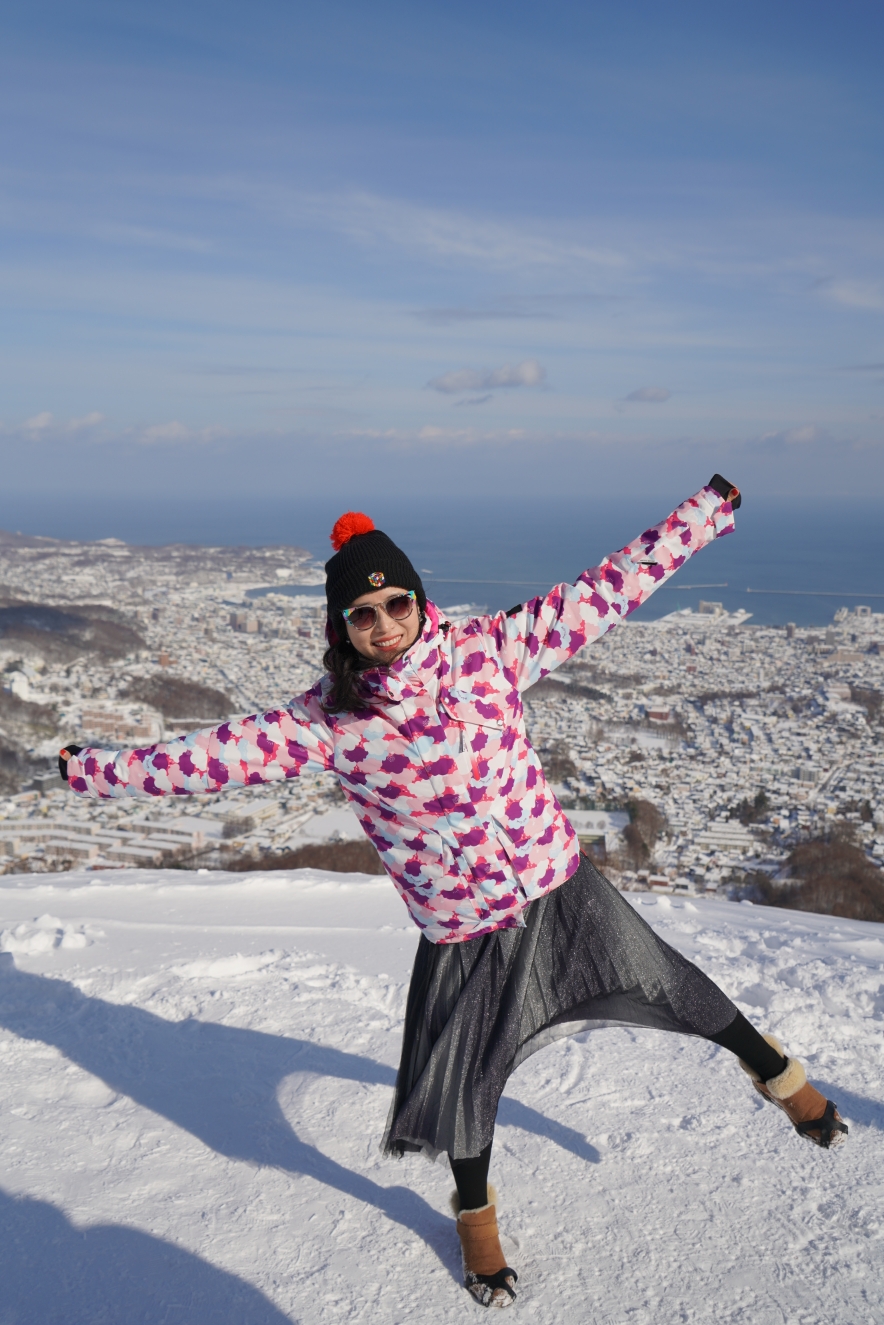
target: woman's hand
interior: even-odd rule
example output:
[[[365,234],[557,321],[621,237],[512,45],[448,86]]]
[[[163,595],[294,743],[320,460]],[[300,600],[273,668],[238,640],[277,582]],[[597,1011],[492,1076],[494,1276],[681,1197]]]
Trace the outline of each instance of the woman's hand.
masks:
[[[64,782],[68,783],[68,773],[67,769],[68,761],[71,757],[79,754],[83,748],[72,744],[68,744],[59,752],[58,763],[60,775]]]
[[[723,498],[731,503],[732,509],[737,510],[741,504],[741,497],[740,490],[723,478],[720,474],[716,473],[709,482],[707,486],[712,488],[720,494]]]

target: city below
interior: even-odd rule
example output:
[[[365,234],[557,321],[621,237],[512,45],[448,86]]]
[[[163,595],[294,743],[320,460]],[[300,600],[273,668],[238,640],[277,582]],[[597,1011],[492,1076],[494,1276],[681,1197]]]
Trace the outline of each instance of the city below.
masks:
[[[379,863],[332,776],[324,775],[204,797],[98,802],[74,797],[61,784],[55,763],[60,743],[142,746],[227,719],[283,705],[318,679],[324,645],[323,571],[302,548],[133,547],[119,542],[77,543],[0,533],[0,871],[5,873],[166,865],[211,870],[309,866],[378,871]],[[884,685],[884,616],[861,604],[838,608],[828,628],[754,626],[750,615],[708,601],[645,624],[626,622],[525,694],[528,733],[585,848],[619,887],[775,900],[786,897],[815,843],[848,859],[861,887],[884,890],[884,753],[881,700]],[[441,604],[455,621],[482,609]]]

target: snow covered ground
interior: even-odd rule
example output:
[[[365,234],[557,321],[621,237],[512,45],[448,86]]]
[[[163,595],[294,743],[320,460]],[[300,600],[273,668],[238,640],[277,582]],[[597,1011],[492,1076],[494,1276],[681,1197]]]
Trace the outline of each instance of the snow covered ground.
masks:
[[[460,1286],[457,1241],[447,1203],[452,1184],[446,1166],[382,1160],[377,1150],[390,1098],[415,931],[387,879],[296,872],[236,875],[133,871],[4,877],[0,885],[0,1325],[269,1325],[273,1322],[453,1322],[482,1317]],[[518,1070],[502,1103],[492,1175],[499,1188],[505,1250],[522,1278],[513,1321],[647,1325],[694,1322],[798,1325],[884,1321],[884,927],[723,902],[637,895],[630,899],[665,938],[701,964],[759,1025],[780,1035],[850,1120],[850,1141],[838,1152],[823,1152],[798,1138],[781,1113],[757,1099],[731,1056],[703,1042],[646,1031],[603,1028],[547,1048]]]

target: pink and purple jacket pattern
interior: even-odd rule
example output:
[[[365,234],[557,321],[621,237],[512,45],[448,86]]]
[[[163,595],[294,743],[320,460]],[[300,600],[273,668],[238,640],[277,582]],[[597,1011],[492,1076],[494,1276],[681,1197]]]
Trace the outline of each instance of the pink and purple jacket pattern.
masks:
[[[635,610],[696,551],[734,528],[732,509],[713,489],[704,488],[658,525],[593,569],[512,611],[451,627],[429,602],[423,631],[406,656],[387,669],[364,673],[370,699],[359,712],[327,716],[320,705],[331,684],[327,677],[288,706],[148,748],[124,751],[89,748],[69,761],[69,785],[80,794],[102,797],[181,795],[292,778],[303,772],[334,772],[420,930],[434,943],[458,942],[502,928],[521,926],[523,906],[564,883],[579,866],[576,835],[547,784],[540,763],[526,736],[521,693]]]

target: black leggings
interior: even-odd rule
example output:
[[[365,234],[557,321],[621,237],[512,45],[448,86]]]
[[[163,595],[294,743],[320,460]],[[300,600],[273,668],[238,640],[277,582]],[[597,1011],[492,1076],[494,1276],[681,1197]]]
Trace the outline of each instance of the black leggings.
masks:
[[[493,1141],[476,1158],[456,1159],[449,1155],[449,1160],[457,1191],[460,1209],[465,1210],[478,1209],[488,1202],[487,1183]]]
[[[786,1066],[786,1060],[764,1040],[762,1036],[739,1011],[733,1022],[722,1031],[708,1036],[710,1040],[733,1053],[745,1062],[765,1081],[780,1074]],[[448,1155],[461,1209],[474,1209],[485,1205],[488,1201],[487,1182],[493,1141],[476,1158],[456,1159]]]

